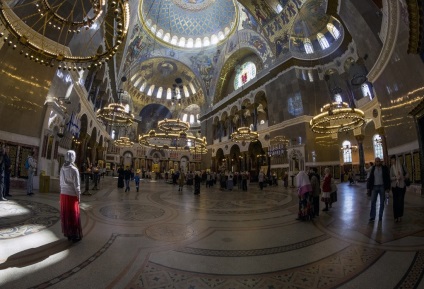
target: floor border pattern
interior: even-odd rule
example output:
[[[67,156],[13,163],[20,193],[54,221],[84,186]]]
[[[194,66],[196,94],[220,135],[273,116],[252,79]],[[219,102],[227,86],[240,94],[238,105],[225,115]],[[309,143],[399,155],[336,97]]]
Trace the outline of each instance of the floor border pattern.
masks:
[[[412,288],[417,289],[423,277],[424,273],[424,251],[418,251],[415,255],[415,256],[410,266],[404,276],[396,286],[395,288],[398,289],[408,288]]]

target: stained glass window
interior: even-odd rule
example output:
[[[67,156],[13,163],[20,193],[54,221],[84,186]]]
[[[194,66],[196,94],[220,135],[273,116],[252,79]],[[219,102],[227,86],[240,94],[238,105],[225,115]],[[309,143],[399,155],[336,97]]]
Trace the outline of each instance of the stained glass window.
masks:
[[[328,23],[327,26],[328,31],[331,33],[335,40],[337,40],[340,36],[340,32],[332,23]]]
[[[375,158],[377,158],[377,157],[383,160],[383,152],[382,139],[380,135],[378,134],[377,134],[373,136],[373,143]]]
[[[351,163],[352,161],[352,155],[351,142],[346,140],[347,141],[344,141],[342,145],[343,147],[343,159],[344,163]]]
[[[329,44],[326,38],[322,33],[318,33],[317,36],[317,38],[321,47],[323,50],[329,47]]]
[[[314,53],[314,50],[311,42],[309,38],[305,38],[304,41],[304,47],[307,54],[311,54]]]
[[[240,68],[238,70],[236,74],[236,76],[234,80],[234,86],[235,90],[236,90],[244,85],[256,76],[256,65],[252,62],[247,62],[243,64],[242,64]]]

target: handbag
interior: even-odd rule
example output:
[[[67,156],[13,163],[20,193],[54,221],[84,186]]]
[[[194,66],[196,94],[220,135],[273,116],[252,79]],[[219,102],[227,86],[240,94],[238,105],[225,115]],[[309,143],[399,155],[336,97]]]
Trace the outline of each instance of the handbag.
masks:
[[[409,177],[407,178],[405,178],[404,181],[406,187],[409,187],[411,185],[411,181]],[[402,165],[403,172],[403,176],[405,176],[407,173],[405,169],[404,165]]]

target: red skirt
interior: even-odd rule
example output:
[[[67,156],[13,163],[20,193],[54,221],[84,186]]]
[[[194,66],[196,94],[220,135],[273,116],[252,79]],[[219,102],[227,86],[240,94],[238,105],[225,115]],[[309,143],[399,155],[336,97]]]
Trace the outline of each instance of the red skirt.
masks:
[[[80,218],[80,211],[78,199],[76,196],[72,196],[63,194],[60,195],[61,219],[62,231],[65,237],[72,239],[82,239],[83,236]]]

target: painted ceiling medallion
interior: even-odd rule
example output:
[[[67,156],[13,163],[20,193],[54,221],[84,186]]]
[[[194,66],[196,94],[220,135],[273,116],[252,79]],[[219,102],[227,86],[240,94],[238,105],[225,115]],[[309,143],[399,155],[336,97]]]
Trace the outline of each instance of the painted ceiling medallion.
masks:
[[[183,48],[198,48],[207,47],[218,44],[228,38],[236,29],[238,22],[238,7],[233,0],[144,0],[140,2],[139,11],[140,21],[144,28],[152,37],[166,45]]]
[[[175,4],[184,9],[195,11],[202,10],[209,7],[209,6],[215,2],[215,0],[172,0]]]

